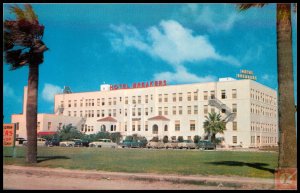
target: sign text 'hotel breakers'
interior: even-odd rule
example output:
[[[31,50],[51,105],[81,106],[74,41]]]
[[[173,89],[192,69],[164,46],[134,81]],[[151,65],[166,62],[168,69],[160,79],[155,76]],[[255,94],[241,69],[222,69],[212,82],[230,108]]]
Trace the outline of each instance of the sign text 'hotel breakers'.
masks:
[[[110,85],[110,90],[127,89],[134,88],[132,89],[137,88],[142,88],[153,87],[162,86],[166,86],[167,84],[166,80],[158,80],[160,81],[156,81],[144,82],[132,83],[132,87],[128,87],[130,86],[127,84],[118,84]]]

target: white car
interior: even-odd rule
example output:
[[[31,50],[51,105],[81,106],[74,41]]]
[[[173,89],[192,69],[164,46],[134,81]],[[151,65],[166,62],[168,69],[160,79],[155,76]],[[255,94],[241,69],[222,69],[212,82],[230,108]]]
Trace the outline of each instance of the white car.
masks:
[[[46,146],[46,139],[42,138],[37,138],[37,146]],[[28,142],[26,139],[24,142],[23,140],[23,146],[27,146]]]
[[[89,147],[98,147],[103,148],[101,147],[105,148],[103,147],[113,148],[117,148],[118,146],[117,144],[111,141],[111,139],[98,139],[100,140],[89,143]]]
[[[75,141],[61,141],[59,145],[63,147],[74,147],[75,143]]]

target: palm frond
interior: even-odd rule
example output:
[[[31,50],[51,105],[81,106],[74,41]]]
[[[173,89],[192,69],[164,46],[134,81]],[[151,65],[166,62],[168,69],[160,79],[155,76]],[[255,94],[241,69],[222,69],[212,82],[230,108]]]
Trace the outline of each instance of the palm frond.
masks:
[[[14,5],[10,7],[11,12],[16,14],[17,20],[22,20],[26,19],[25,13],[24,12],[18,5]]]
[[[237,3],[237,8],[239,11],[243,11],[248,9],[252,7],[262,7],[266,5],[266,3]]]
[[[33,10],[31,5],[30,4],[26,4],[24,5],[25,9],[25,15],[27,20],[33,23],[38,23],[38,18],[34,11]]]

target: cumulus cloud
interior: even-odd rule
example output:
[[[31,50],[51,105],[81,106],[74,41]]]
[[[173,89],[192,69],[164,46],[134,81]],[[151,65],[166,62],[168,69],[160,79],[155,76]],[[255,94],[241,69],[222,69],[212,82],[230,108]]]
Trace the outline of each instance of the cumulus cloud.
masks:
[[[62,88],[58,86],[46,83],[44,86],[42,93],[42,97],[45,101],[50,102],[54,102],[54,95],[60,93],[62,93]]]
[[[188,14],[191,20],[196,23],[203,26],[211,32],[228,31],[232,29],[234,25],[238,20],[242,19],[243,16],[236,11],[234,5],[226,4],[220,5],[216,7],[215,5],[212,6],[208,4],[188,4],[183,6],[182,11],[184,14]]]
[[[275,78],[277,78],[273,75],[268,74],[264,74],[263,76],[262,74],[262,80],[265,81],[270,82],[275,81]]]
[[[22,102],[21,98],[17,97],[17,95],[16,95],[14,90],[10,85],[9,83],[4,83],[3,86],[3,94],[4,98],[9,98],[14,100],[15,101],[20,103],[21,102]]]
[[[213,45],[210,42],[207,36],[203,35],[193,35],[193,31],[184,27],[176,21],[172,20],[162,20],[158,26],[153,26],[147,29],[144,35],[135,27],[131,25],[127,25],[123,24],[119,25],[110,25],[111,28],[114,33],[110,33],[110,40],[113,48],[118,51],[123,51],[128,48],[134,48],[142,52],[149,54],[151,57],[160,59],[172,66],[175,72],[163,72],[154,74],[154,79],[163,79],[172,82],[184,83],[185,82],[199,82],[212,81],[216,78],[213,76],[200,77],[195,74],[189,73],[184,66],[187,63],[202,62],[206,60],[214,60],[236,66],[241,66],[240,62],[232,56],[223,55],[217,52]]]

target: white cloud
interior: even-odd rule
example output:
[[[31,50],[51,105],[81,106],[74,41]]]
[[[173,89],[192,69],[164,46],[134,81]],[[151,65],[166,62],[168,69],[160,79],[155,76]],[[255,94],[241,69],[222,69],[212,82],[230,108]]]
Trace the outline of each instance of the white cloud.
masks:
[[[270,81],[275,81],[275,78],[277,78],[273,75],[265,74],[262,76],[262,80],[265,81],[272,82]]]
[[[154,79],[157,80],[166,80],[167,82],[178,83],[188,83],[205,82],[212,82],[216,80],[217,78],[214,76],[209,75],[202,77],[200,77],[194,74],[192,74],[186,71],[186,69],[182,67],[179,68],[181,69],[176,69],[176,72],[166,72],[158,73],[154,74]]]
[[[58,93],[62,93],[62,88],[58,86],[46,83],[44,86],[42,93],[42,98],[46,101],[50,102],[54,102],[54,95]]]
[[[15,94],[13,88],[8,84],[10,83],[4,83],[3,88],[3,93],[4,97],[15,97]]]
[[[240,64],[238,60],[231,56],[226,56],[220,55],[209,41],[207,37],[202,35],[194,36],[192,30],[185,28],[180,24],[177,21],[171,20],[166,21],[164,20],[160,22],[159,26],[153,26],[148,29],[146,39],[149,41],[144,40],[142,36],[138,30],[133,26],[124,25],[116,26],[112,25],[111,27],[113,31],[117,34],[121,35],[121,37],[116,37],[111,39],[112,46],[118,50],[119,50],[123,47],[132,47],[147,53],[153,57],[157,57],[167,62],[168,63],[176,66],[181,65],[186,62],[196,62],[203,61],[209,59],[213,59],[219,61],[225,62],[234,65],[239,66]]]
[[[211,6],[207,4],[188,4],[183,6],[182,11],[184,14],[188,14],[188,15],[195,23],[199,24],[208,29],[208,31],[216,32],[223,31],[228,31],[232,29],[235,23],[243,17],[235,8],[236,7],[232,4],[225,4],[217,6],[213,5],[214,6]]]

